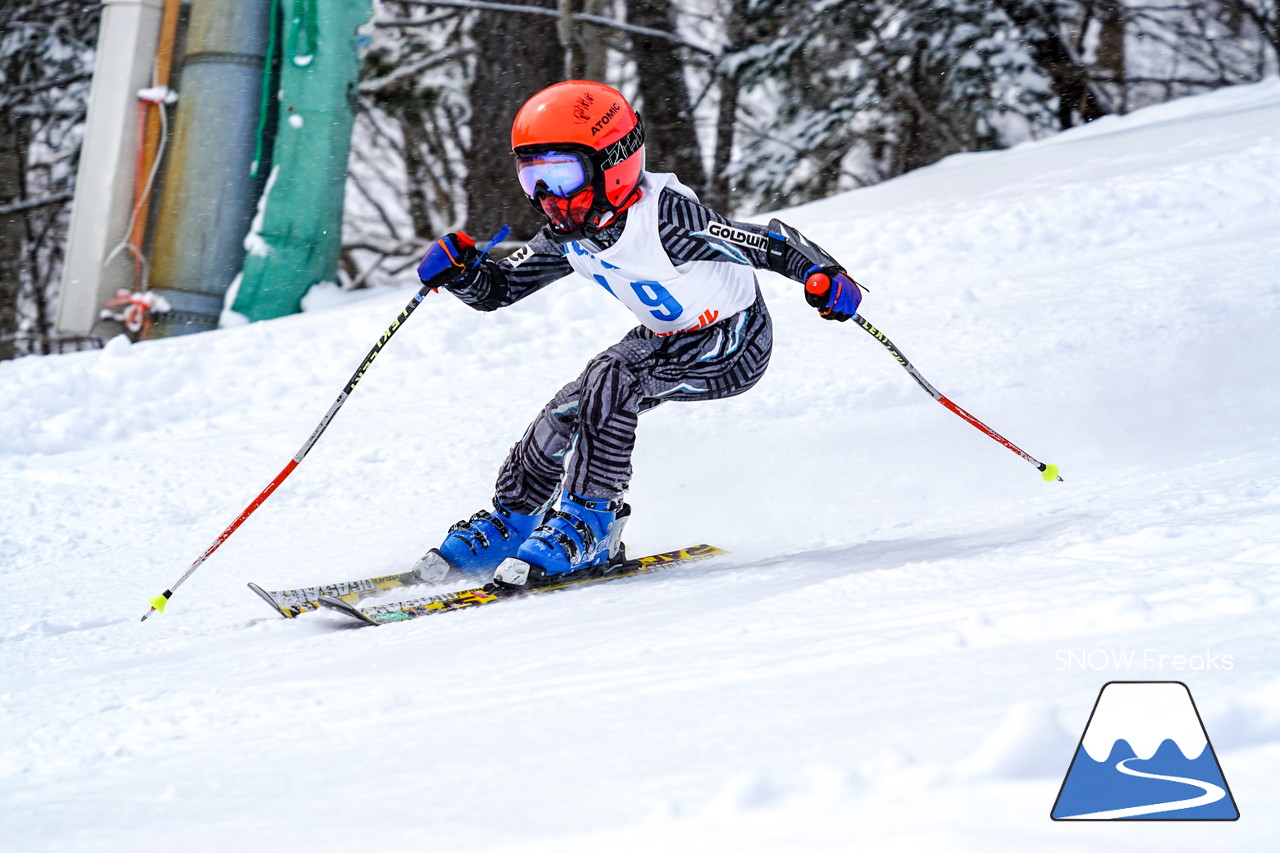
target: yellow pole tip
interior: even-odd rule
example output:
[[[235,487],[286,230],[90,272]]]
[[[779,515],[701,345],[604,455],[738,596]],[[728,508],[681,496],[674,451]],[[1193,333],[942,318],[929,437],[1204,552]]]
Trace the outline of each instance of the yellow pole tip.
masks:
[[[1047,464],[1042,474],[1043,481],[1052,482],[1059,479],[1059,466],[1052,464]]]
[[[168,600],[164,595],[159,595],[149,600],[149,603],[154,610],[163,613]]]

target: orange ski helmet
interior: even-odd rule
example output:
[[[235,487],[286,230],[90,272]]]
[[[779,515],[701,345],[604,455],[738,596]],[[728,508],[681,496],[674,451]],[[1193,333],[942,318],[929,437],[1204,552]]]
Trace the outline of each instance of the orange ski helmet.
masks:
[[[547,88],[531,97],[519,110],[512,127],[512,144],[519,181],[532,206],[547,219],[555,236],[563,241],[579,239],[605,226],[639,198],[638,189],[644,167],[644,129],[640,117],[617,89],[591,81],[566,81]]]

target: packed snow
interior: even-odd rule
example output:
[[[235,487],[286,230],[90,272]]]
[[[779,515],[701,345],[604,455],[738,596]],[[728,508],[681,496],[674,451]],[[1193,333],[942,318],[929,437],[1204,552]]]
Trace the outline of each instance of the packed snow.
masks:
[[[295,453],[417,284],[271,322],[93,352],[0,362],[0,665],[0,847],[10,851],[443,850],[575,851],[940,850],[1271,851],[1280,826],[1280,80],[1169,103],[1001,152],[956,156],[902,178],[778,214],[836,255],[870,290],[862,310],[942,392],[1064,476],[1056,483],[937,404],[860,328],[818,319],[792,282],[760,274],[777,325],[774,362],[757,389],[725,402],[665,405],[642,418],[627,540],[633,554],[709,542],[731,555],[654,575],[379,628],[354,628],[330,612],[283,620],[244,587],[289,588],[405,569],[455,521],[486,505],[499,461],[546,398],[634,321],[595,284],[567,280],[508,310],[481,316],[444,294],[429,297],[386,347],[303,465],[175,594],[166,612],[140,624],[148,599],[170,586]],[[1048,816],[1101,687],[1112,679],[1186,682],[1242,816],[1238,822],[1058,823]]]

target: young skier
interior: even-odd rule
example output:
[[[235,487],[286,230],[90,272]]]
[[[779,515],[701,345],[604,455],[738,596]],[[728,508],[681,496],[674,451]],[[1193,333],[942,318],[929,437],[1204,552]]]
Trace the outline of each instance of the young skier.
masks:
[[[491,311],[511,304],[574,272],[595,283],[630,309],[642,323],[596,357],[547,403],[509,454],[499,472],[492,506],[451,527],[440,546],[430,550],[414,567],[427,583],[492,573],[495,585],[512,588],[548,582],[574,572],[604,572],[624,558],[620,534],[631,509],[622,501],[631,476],[631,457],[639,415],[665,402],[719,399],[748,391],[763,375],[771,354],[772,325],[752,268],[770,269],[805,284],[806,298],[825,318],[844,321],[855,315],[861,299],[858,286],[829,255],[777,219],[767,228],[729,220],[704,206],[673,175],[645,172],[644,124],[620,92],[597,82],[570,81],[551,86],[532,97],[517,113],[511,134],[521,190],[547,222],[529,243],[499,262],[483,256],[464,232],[450,233],[432,245],[417,270],[423,283],[445,288],[476,310]]]

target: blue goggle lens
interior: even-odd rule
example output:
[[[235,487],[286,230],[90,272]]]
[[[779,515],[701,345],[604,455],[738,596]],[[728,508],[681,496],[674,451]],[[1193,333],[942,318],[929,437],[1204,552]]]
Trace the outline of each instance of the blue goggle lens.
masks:
[[[578,155],[571,153],[548,152],[543,154],[517,157],[517,171],[520,184],[525,194],[532,199],[536,196],[540,184],[544,185],[547,193],[566,199],[587,185],[588,177],[584,163]]]

